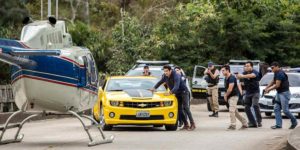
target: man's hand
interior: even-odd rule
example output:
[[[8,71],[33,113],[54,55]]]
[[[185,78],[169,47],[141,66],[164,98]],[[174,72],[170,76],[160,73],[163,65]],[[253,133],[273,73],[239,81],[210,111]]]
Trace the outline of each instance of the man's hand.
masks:
[[[228,99],[227,95],[224,95],[224,99],[226,103],[228,100]]]
[[[156,89],[153,88],[149,89],[152,93],[156,91],[154,90]]]
[[[243,75],[238,73],[237,75],[236,73],[236,77],[239,79],[243,78]]]
[[[271,91],[267,88],[264,89],[264,90],[266,94],[270,92]]]

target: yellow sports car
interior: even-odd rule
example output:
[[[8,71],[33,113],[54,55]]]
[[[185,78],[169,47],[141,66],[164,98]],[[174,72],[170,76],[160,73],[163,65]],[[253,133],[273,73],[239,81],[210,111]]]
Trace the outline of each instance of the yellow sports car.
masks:
[[[98,101],[95,105],[93,109],[93,116],[102,126],[103,130],[110,130],[116,125],[144,125],[165,126],[166,130],[174,131],[177,130],[177,116],[178,106],[176,97],[173,95],[165,95],[165,93],[169,91],[164,86],[160,86],[155,92],[149,91],[158,81],[158,79],[154,77],[150,77],[142,76],[138,77],[120,76],[115,77],[111,77],[106,80],[103,86],[99,91],[99,96]]]

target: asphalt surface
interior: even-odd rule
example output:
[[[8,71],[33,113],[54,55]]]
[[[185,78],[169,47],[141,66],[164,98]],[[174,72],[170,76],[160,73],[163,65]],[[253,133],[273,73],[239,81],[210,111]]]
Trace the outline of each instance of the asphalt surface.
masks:
[[[0,145],[0,149],[6,150],[17,149],[39,150],[66,149],[103,149],[107,150],[114,149],[121,149],[136,150],[147,149],[151,150],[162,149],[171,149],[186,150],[184,149],[197,150],[228,150],[251,150],[255,149],[260,150],[270,150],[286,149],[287,135],[292,131],[287,128],[291,125],[289,119],[284,119],[283,124],[283,129],[273,130],[269,127],[275,123],[274,117],[263,117],[263,128],[253,128],[244,130],[226,131],[230,121],[228,112],[225,106],[221,106],[221,111],[219,114],[219,118],[210,118],[207,116],[211,113],[206,111],[206,104],[202,104],[191,106],[194,117],[197,127],[195,131],[165,131],[164,128],[142,127],[132,126],[134,127],[123,126],[114,128],[113,131],[105,132],[106,135],[113,135],[116,137],[113,143],[100,145],[92,147],[88,147],[87,144],[89,140],[81,125],[77,119],[73,118],[50,119],[30,122],[24,126],[23,130],[21,131],[25,136],[21,143],[17,143],[2,145]],[[100,138],[99,134],[95,128],[92,131],[93,136]],[[9,130],[7,136],[5,138],[13,137],[13,130]],[[241,123],[238,123],[238,127],[240,127]],[[245,116],[244,112],[241,113]]]

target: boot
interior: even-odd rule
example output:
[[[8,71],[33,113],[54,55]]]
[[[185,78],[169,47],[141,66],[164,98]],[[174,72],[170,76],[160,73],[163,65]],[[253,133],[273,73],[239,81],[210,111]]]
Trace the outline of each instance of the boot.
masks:
[[[183,128],[180,129],[182,130],[189,130],[190,127],[188,123],[186,124],[184,124]]]
[[[218,117],[218,112],[215,112],[215,113],[214,117]]]
[[[195,123],[191,123],[191,125],[189,129],[189,131],[191,131],[195,130],[196,126],[195,127]]]
[[[215,116],[215,112],[213,111],[214,112],[210,115],[208,116],[210,117],[214,117]]]

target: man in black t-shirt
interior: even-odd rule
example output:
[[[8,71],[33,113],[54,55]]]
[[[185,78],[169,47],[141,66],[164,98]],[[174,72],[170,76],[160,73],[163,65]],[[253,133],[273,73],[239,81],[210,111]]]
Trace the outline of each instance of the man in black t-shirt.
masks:
[[[288,77],[285,73],[285,72],[280,69],[279,63],[275,62],[274,61],[271,65],[272,72],[274,72],[274,78],[265,89],[265,92],[268,93],[272,90],[276,89],[277,93],[275,98],[274,113],[275,113],[276,125],[275,125],[270,128],[274,129],[278,129],[282,128],[282,122],[281,109],[282,109],[284,114],[289,118],[291,119],[291,123],[292,123],[289,129],[294,129],[297,125],[297,119],[293,116],[289,110],[289,102],[291,95],[289,88],[289,82]]]
[[[229,106],[229,108],[231,124],[228,128],[228,130],[235,130],[236,128],[236,117],[242,124],[241,130],[242,129],[248,128],[247,121],[241,114],[240,115],[237,108],[238,96],[239,91],[238,89],[237,80],[235,76],[230,73],[230,69],[229,65],[224,65],[221,70],[223,74],[225,77],[224,83],[226,91],[225,95],[224,96],[224,100],[228,102]]]
[[[246,91],[245,96],[245,111],[247,115],[249,122],[248,127],[251,128],[251,127],[255,128],[260,127],[262,126],[261,121],[262,123],[261,111],[260,113],[259,102],[258,104],[259,100],[260,93],[259,95],[260,90],[259,89],[259,85],[260,77],[259,72],[253,69],[253,63],[249,61],[250,62],[245,63],[245,72],[244,70],[243,74],[237,74],[237,76],[239,79],[243,79],[245,91]],[[251,107],[253,106],[255,113],[256,117],[256,121],[251,110]]]

